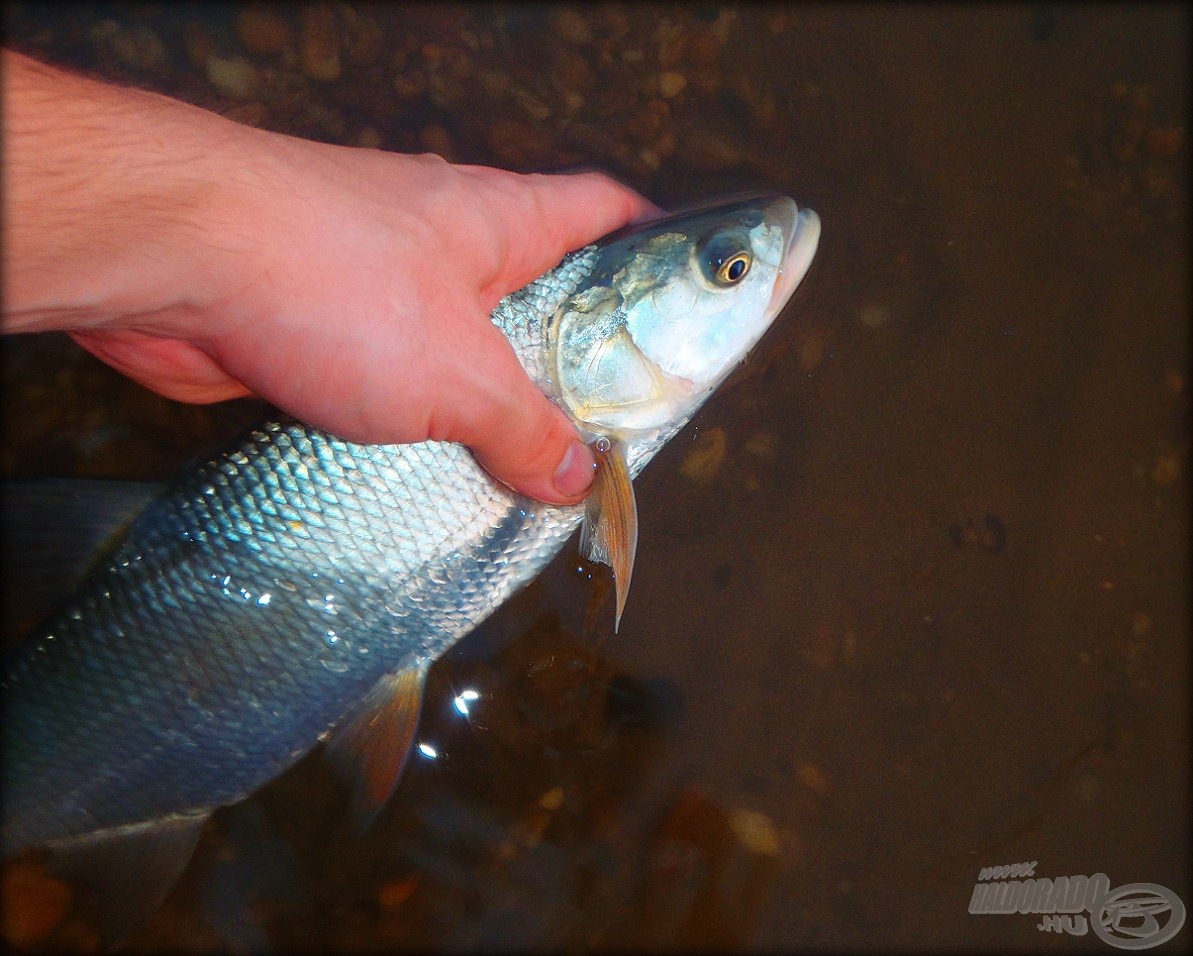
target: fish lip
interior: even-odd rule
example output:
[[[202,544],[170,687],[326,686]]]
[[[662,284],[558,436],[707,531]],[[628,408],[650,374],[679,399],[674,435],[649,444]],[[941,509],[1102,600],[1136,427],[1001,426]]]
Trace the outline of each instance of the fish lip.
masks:
[[[806,274],[812,262],[819,243],[821,228],[819,216],[811,209],[799,209],[792,200],[785,198],[771,204],[766,211],[767,216],[777,219],[783,229],[786,240],[778,275],[771,296],[766,315],[768,319],[774,318],[782,309]]]

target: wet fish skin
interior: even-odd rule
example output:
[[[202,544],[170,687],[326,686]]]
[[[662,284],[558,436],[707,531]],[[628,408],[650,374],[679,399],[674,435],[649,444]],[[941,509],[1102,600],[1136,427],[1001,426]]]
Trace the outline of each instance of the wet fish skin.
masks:
[[[4,680],[5,851],[156,818],[164,813],[200,813],[236,801],[279,774],[312,747],[386,673],[439,655],[546,564],[579,522],[583,509],[550,507],[517,498],[490,480],[462,446],[437,443],[397,446],[349,444],[295,422],[276,422],[255,431],[234,450],[195,471],[145,512],[119,550],[84,586],[69,608],[20,648]]]
[[[488,477],[463,446],[441,443],[373,447],[345,442],[290,419],[264,425],[233,448],[183,477],[141,515],[119,548],[98,567],[64,607],[13,653],[3,676],[4,853],[44,843],[61,844],[200,820],[216,808],[243,798],[291,766],[345,719],[386,675],[429,663],[477,625],[556,554],[583,518],[584,506],[556,507],[521,498]],[[532,377],[551,395],[555,390],[552,324],[568,298],[595,275],[617,282],[616,244],[603,243],[577,252],[541,279],[503,300],[493,315]],[[621,435],[633,476],[683,424],[743,353],[726,357],[717,378],[696,383],[689,404],[650,430]],[[781,288],[742,340],[746,349],[783,304],[800,276],[774,279]],[[775,214],[789,233],[796,225],[794,204],[770,198],[753,204]],[[816,230],[798,262],[784,260],[802,276],[820,227],[803,213],[803,227]],[[621,243],[632,252],[637,240],[631,232]],[[776,254],[788,256],[789,234]],[[717,221],[715,209],[696,221]]]

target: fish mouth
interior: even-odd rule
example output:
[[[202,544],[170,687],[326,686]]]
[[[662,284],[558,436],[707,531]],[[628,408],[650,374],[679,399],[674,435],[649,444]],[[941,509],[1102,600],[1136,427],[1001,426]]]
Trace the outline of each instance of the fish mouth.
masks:
[[[771,295],[766,314],[767,320],[771,320],[780,312],[808,271],[818,246],[821,230],[821,224],[818,215],[810,209],[799,209],[793,201],[785,197],[770,204],[765,211],[766,216],[779,222],[786,240],[778,275]]]

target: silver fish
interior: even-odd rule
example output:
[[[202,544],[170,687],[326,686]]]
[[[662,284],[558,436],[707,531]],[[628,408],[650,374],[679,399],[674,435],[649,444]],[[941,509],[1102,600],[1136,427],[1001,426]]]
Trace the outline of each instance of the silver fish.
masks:
[[[416,727],[426,668],[545,566],[583,521],[585,551],[615,566],[620,619],[637,537],[631,480],[686,422],[770,325],[806,271],[819,241],[819,219],[786,197],[769,196],[722,204],[622,231],[567,256],[557,268],[501,302],[492,315],[534,380],[598,446],[603,468],[589,506],[555,507],[521,498],[487,476],[464,447],[444,442],[382,447],[353,444],[291,420],[266,423],[234,447],[181,478],[141,513],[119,546],[97,565],[65,605],[11,655],[3,675],[3,837],[5,854],[38,845],[51,846],[62,872],[119,888],[104,898],[109,928],[117,935],[139,911],[154,907],[189,858],[203,822],[216,808],[241,800],[294,764],[321,741],[356,780],[355,809],[365,821],[386,802],[397,782]]]

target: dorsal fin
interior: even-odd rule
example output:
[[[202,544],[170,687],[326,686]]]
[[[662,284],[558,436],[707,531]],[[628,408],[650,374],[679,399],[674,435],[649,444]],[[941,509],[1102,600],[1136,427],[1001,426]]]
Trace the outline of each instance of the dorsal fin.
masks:
[[[580,539],[581,552],[589,559],[607,564],[613,569],[616,593],[615,634],[618,628],[630,586],[637,543],[637,525],[636,502],[624,444],[601,437],[592,446],[598,466],[593,486],[589,494]]]
[[[207,815],[173,816],[145,823],[108,829],[48,844],[50,855],[46,870],[53,875],[94,889],[98,894],[102,935],[105,946],[110,946],[135,930],[157,909],[190,859]]]
[[[327,757],[353,788],[352,811],[359,832],[366,829],[391,797],[399,781],[413,743],[420,715],[428,663],[420,663],[410,668],[389,674],[380,679],[352,717],[336,728],[326,746]]]
[[[0,522],[5,550],[10,559],[5,564],[6,619],[14,622],[38,618],[69,592],[100,553],[113,545],[162,488],[160,484],[86,479],[36,479],[4,482],[0,489]]]

